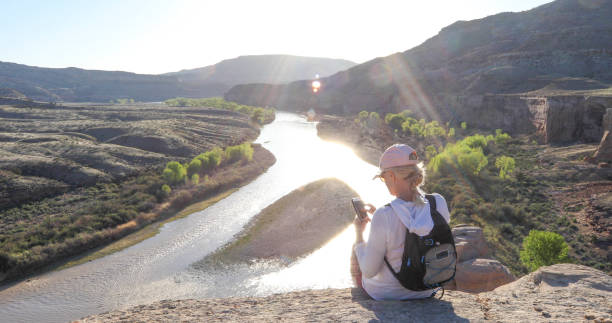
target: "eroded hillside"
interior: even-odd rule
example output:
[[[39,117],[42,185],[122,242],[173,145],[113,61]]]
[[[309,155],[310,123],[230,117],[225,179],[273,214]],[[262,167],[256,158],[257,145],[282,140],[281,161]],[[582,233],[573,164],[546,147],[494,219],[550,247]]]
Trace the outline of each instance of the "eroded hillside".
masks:
[[[106,106],[102,105],[64,106],[37,104],[14,100],[2,100],[0,107],[0,169],[2,181],[0,185],[0,209],[15,206],[21,203],[64,192],[74,188],[116,181],[139,173],[148,168],[160,166],[171,160],[180,160],[195,156],[216,146],[223,147],[255,139],[258,133],[257,127],[249,122],[248,116],[240,113],[208,108],[195,108],[169,107],[159,104],[126,105]]]

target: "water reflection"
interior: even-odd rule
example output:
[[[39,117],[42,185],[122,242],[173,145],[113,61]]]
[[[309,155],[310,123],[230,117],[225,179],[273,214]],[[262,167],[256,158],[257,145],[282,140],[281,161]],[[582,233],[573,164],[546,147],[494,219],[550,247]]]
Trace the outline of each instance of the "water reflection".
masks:
[[[323,141],[317,137],[315,125],[296,115],[278,112],[276,122],[264,127],[257,141],[276,156],[277,162],[266,173],[228,197],[205,210],[165,225],[156,236],[115,254],[65,270],[45,274],[0,291],[0,319],[9,322],[61,322],[96,313],[167,299],[260,295],[307,288],[346,287],[351,285],[348,266],[350,247],[353,241],[353,231],[349,228],[319,250],[287,267],[283,262],[257,262],[253,264],[237,264],[230,267],[198,269],[191,266],[228,241],[259,211],[298,187],[322,178],[337,177],[355,189],[366,202],[381,205],[391,200],[382,182],[370,180],[377,168],[358,159],[351,150],[341,145]]]

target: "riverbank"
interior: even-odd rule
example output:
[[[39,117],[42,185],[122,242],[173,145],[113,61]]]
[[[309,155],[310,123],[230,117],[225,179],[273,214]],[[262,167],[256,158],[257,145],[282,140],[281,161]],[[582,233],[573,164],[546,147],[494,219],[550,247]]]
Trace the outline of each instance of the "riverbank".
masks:
[[[359,125],[349,118],[336,116],[322,115],[317,126],[317,133],[320,138],[327,141],[338,142],[350,147],[357,155],[365,161],[373,165],[378,166],[380,156],[386,148],[394,143],[393,134],[385,127],[381,127],[375,131],[367,132],[365,128]]]
[[[611,322],[612,316],[612,278],[599,270],[575,264],[560,264],[542,268],[512,283],[499,287],[491,292],[472,294],[456,291],[447,291],[442,300],[434,299],[416,300],[404,302],[394,301],[373,301],[357,289],[331,289],[303,291],[260,297],[191,300],[168,300],[81,318],[80,322],[131,322],[210,321],[255,322],[332,321],[363,322],[369,321],[412,322],[466,322],[470,321],[521,322],[577,322],[581,321],[598,322]]]
[[[29,274],[38,274],[46,271],[73,265],[101,257],[120,250],[152,236],[157,232],[155,227],[150,225],[155,222],[169,219],[175,216],[189,205],[198,202],[207,200],[211,202],[219,200],[231,191],[248,183],[267,170],[276,160],[273,154],[257,144],[253,144],[254,151],[253,160],[247,163],[240,162],[226,165],[212,174],[209,179],[196,185],[186,185],[176,188],[163,202],[156,205],[148,212],[140,213],[131,220],[113,227],[89,235],[89,240],[82,240],[81,235],[68,243],[74,248],[64,250],[59,248],[55,253],[44,253],[45,257],[40,259],[25,266],[14,266],[5,273],[5,281],[19,279]],[[92,252],[86,253],[102,245],[107,245],[114,241],[118,243]],[[136,232],[136,234],[123,241],[118,240]],[[74,258],[75,254],[84,254]],[[138,233],[142,229],[146,231]],[[48,250],[54,250],[52,246]]]
[[[242,262],[256,259],[282,258],[286,262],[290,262],[295,259],[319,248],[345,229],[353,221],[354,211],[350,203],[350,199],[359,195],[345,183],[335,178],[327,178],[303,186],[293,191],[267,207],[254,217],[232,241],[208,257],[206,261],[214,263]]]

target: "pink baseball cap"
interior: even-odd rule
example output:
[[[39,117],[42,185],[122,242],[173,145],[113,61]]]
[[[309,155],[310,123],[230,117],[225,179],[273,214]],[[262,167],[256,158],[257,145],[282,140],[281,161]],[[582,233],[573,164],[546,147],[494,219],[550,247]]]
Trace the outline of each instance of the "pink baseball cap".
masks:
[[[381,177],[382,172],[390,168],[409,165],[417,165],[420,161],[416,152],[413,148],[407,145],[403,144],[394,144],[386,149],[382,155],[379,162],[380,173],[373,178]]]

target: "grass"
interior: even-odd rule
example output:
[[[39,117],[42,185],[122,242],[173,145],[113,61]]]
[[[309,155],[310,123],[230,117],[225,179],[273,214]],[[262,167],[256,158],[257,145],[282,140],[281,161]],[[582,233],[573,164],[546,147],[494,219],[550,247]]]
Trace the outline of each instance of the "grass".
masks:
[[[98,259],[132,246],[158,234],[161,227],[170,222],[186,217],[191,214],[204,210],[210,206],[225,198],[238,190],[234,188],[226,191],[200,202],[189,205],[175,215],[163,221],[150,224],[141,229],[122,238],[99,250],[87,254],[74,260],[68,262],[57,269],[57,271]]]

